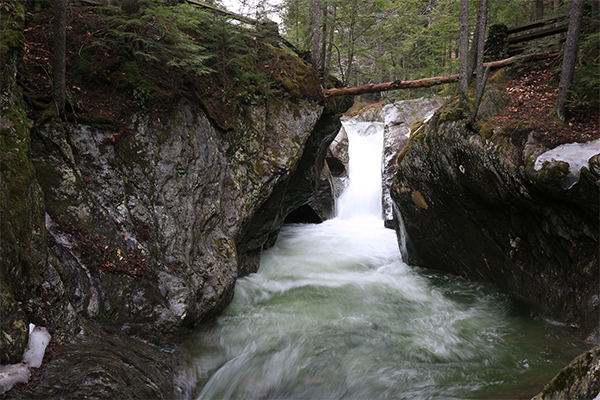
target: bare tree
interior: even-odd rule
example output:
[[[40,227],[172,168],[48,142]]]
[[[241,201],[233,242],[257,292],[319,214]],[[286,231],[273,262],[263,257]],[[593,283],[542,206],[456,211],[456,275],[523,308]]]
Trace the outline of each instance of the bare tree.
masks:
[[[326,81],[329,74],[331,68],[331,64],[333,48],[333,43],[335,28],[336,18],[337,4],[334,3],[332,6],[331,19],[329,26],[329,31],[328,35],[329,35],[327,42],[327,50],[325,54],[324,53],[325,61],[324,76]]]
[[[319,65],[320,41],[320,18],[321,10],[320,0],[314,0],[313,17],[313,32],[312,55],[313,67],[317,69]]]
[[[55,8],[54,13],[55,17],[54,26],[54,44],[53,75],[53,94],[56,108],[58,115],[62,117],[64,115],[66,98],[66,0],[55,0]]]
[[[475,105],[468,122],[470,126],[475,120],[481,100],[487,77],[487,70],[484,78],[483,69],[485,37],[485,33],[487,21],[487,0],[479,0],[479,4],[477,20],[478,31],[476,31],[477,41],[477,66],[476,89],[476,100]]]
[[[468,70],[467,75],[469,84],[472,81],[474,72],[477,64],[478,45],[479,37],[478,33],[480,29],[481,22],[479,18],[476,20],[475,32],[471,46],[471,50],[469,54],[469,59]]]
[[[535,0],[535,20],[539,20],[544,18],[544,0]]]
[[[584,0],[573,0],[570,13],[568,31],[566,40],[562,67],[558,93],[556,104],[554,111],[558,119],[562,122],[566,122],[566,103],[568,96],[568,91],[573,79],[577,54],[579,37],[581,28]]]
[[[468,0],[461,0],[460,5],[460,24],[459,47],[459,87],[460,107],[465,110],[468,110]]]
[[[328,27],[328,5],[324,4],[322,8],[322,35],[320,55],[320,62],[319,69],[324,72],[326,68],[326,53],[327,49],[326,47],[327,43]]]

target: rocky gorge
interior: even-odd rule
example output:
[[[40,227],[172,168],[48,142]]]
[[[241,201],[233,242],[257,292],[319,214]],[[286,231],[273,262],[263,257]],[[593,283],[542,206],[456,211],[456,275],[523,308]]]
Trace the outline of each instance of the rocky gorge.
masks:
[[[30,108],[19,82],[23,40],[17,33],[25,28],[17,6],[15,41],[2,48],[2,82],[0,220],[1,364],[19,363],[27,343],[29,323],[48,328],[53,337],[42,368],[33,371],[30,386],[5,394],[10,398],[178,398],[182,389],[177,373],[177,343],[190,329],[217,314],[231,301],[237,278],[256,271],[263,250],[272,246],[285,219],[318,222],[334,215],[332,199],[340,190],[335,178],[344,175],[344,137],[339,135],[341,114],[351,106],[349,99],[326,100],[318,74],[301,58],[266,44],[264,48],[281,62],[277,65],[294,79],[279,78],[285,93],[258,104],[244,104],[235,116],[218,113],[212,103],[181,97],[171,109],[131,113],[125,128],[76,120],[66,122],[54,116],[34,121],[27,117]],[[390,113],[361,117],[386,124],[386,170],[384,187],[392,196],[386,207],[386,225],[396,228],[409,262],[435,269],[444,269],[469,279],[486,281],[558,312],[593,343],[598,343],[598,192],[600,172],[596,155],[581,172],[580,181],[570,189],[563,187],[568,170],[564,162],[551,162],[536,171],[534,159],[548,149],[527,125],[493,126],[474,135],[448,102],[425,123],[419,123],[425,111],[437,109],[444,102],[438,98],[389,107]],[[580,383],[590,395],[599,390],[597,347],[568,368],[556,386],[567,392]],[[489,119],[507,102],[489,90],[483,119]],[[402,163],[396,164],[397,153],[405,146],[410,125],[416,134]]]

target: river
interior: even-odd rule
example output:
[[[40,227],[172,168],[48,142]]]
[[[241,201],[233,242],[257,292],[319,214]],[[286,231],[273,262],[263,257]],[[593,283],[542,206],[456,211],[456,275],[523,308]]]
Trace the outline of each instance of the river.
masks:
[[[455,276],[406,264],[402,261],[395,232],[385,228],[381,216],[381,167],[382,127],[376,124],[346,125],[350,142],[350,186],[338,201],[338,217],[320,224],[291,224],[284,226],[274,247],[263,253],[259,272],[238,280],[233,302],[219,318],[204,325],[181,346],[183,369],[181,379],[185,397],[193,399],[530,399],[563,367],[584,350],[580,341],[561,324],[530,305],[484,284],[469,282]]]

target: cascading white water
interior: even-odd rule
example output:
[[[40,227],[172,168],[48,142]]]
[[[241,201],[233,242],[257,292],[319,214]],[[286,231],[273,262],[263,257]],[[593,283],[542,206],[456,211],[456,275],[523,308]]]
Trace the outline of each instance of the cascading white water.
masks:
[[[456,277],[409,266],[402,261],[394,231],[384,228],[380,208],[380,151],[355,165],[366,145],[355,143],[363,139],[351,126],[346,126],[350,140],[351,183],[340,205],[339,217],[319,224],[289,224],[282,229],[276,244],[262,256],[259,272],[238,280],[234,299],[222,316],[200,328],[195,336],[182,345],[183,362],[182,384],[185,396],[190,399],[389,399],[511,399],[530,398],[564,365],[581,351],[575,340],[555,322],[487,286],[470,283]],[[372,161],[374,178],[356,176],[372,168],[367,166]],[[364,179],[357,188],[355,179]],[[378,206],[370,199],[372,194],[377,200]]]
[[[347,219],[359,216],[371,216],[381,219],[382,209],[381,194],[382,196],[381,177],[381,157],[383,146],[383,131],[384,127],[382,123],[363,123],[346,124],[345,128],[349,141],[348,151],[351,162],[349,166],[349,186],[339,199],[337,206],[338,218]]]

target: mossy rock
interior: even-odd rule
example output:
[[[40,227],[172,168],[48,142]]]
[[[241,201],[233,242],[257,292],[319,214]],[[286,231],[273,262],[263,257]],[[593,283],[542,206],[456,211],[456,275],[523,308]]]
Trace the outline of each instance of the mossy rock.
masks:
[[[265,43],[261,43],[258,55],[258,61],[259,65],[264,65],[268,63],[271,78],[281,86],[290,97],[299,99],[304,98],[321,102],[325,100],[324,95],[319,78],[314,69],[303,60],[294,54]]]
[[[498,115],[502,109],[506,107],[510,104],[511,100],[510,96],[503,91],[492,87],[490,89],[486,90],[482,98],[480,106],[477,115],[480,122],[485,122]]]
[[[544,399],[549,398],[556,399],[579,398],[591,398],[597,394],[600,389],[600,381],[597,375],[600,353],[598,346],[595,348],[579,356],[574,360],[565,368],[558,373],[554,378],[535,399]]]
[[[454,98],[444,104],[436,113],[438,117],[437,119],[438,123],[442,123],[448,121],[456,121],[464,119],[468,117],[464,109],[463,110],[460,106],[459,96],[455,96]]]

